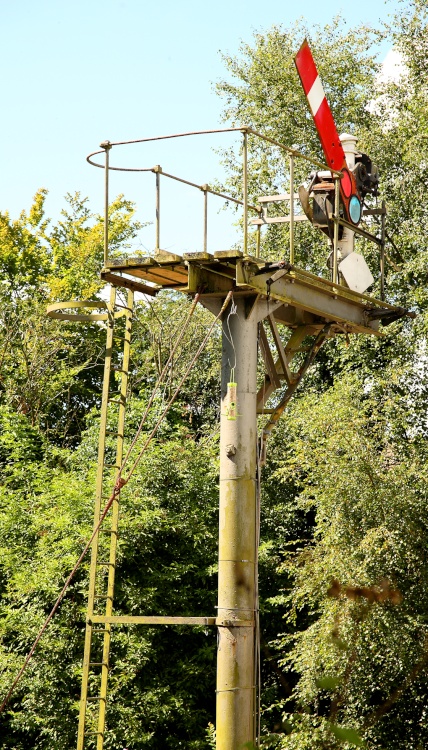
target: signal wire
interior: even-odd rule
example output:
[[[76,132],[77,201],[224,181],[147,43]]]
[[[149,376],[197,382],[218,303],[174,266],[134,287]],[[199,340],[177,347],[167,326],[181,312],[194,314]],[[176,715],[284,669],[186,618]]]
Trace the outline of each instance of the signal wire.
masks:
[[[216,323],[226,309],[233,294],[231,290],[226,297],[220,311],[209,328],[202,342],[181,379],[175,391],[169,400],[164,410],[146,440],[139,454],[132,465],[126,478],[121,477],[125,459],[122,465],[116,485],[120,485],[119,489],[127,484],[138,465],[144,453],[154,436],[157,430],[176,398],[185,380],[205,347],[207,342]],[[129,449],[125,460],[129,455],[130,451]],[[134,438],[133,447],[136,441]]]
[[[166,374],[177,349],[183,338],[200,297],[200,293],[197,293],[195,296],[187,316],[184,327],[182,327],[180,333],[160,374],[145,409],[136,432],[132,441],[122,462],[119,472],[119,478],[139,437],[143,428],[150,409],[156,396],[160,386]]]
[[[256,535],[255,544],[255,666],[255,678],[254,683],[256,687],[255,721],[256,727],[255,726],[256,747],[260,748],[261,722],[261,660],[260,641],[261,637],[260,626],[259,578],[259,568],[258,564],[260,541],[261,501],[261,458],[262,442],[258,427],[257,429],[256,442],[256,486],[255,531]],[[263,384],[262,413],[263,417],[265,404],[265,378]],[[258,342],[258,348],[260,352],[260,328],[264,323],[259,321]],[[269,310],[269,299],[268,301],[268,312]]]
[[[182,377],[173,395],[152,430],[126,478],[121,476],[124,464],[129,455],[129,450],[122,465],[114,487],[108,501],[101,514],[98,522],[89,540],[85,546],[71,572],[67,578],[53,607],[38,633],[34,642],[21,668],[11,686],[0,707],[0,714],[4,711],[10,700],[36,649],[38,644],[60,605],[70,584],[88,551],[93,541],[108,513],[114,501],[118,496],[122,487],[129,481],[144,453],[169,409],[177,396],[184,382],[204,348],[215,325],[227,307],[232,296],[232,290],[227,296],[218,314],[211,325],[201,344]],[[192,314],[197,302],[196,296],[191,310]],[[133,446],[136,444],[134,439]]]

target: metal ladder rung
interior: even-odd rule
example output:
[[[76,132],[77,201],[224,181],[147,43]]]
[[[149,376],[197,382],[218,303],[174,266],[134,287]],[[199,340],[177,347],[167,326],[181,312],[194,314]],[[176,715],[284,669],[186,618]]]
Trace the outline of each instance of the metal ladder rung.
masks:
[[[118,518],[114,514],[108,528],[97,529],[92,550],[87,619],[77,744],[78,750],[85,750],[96,745],[98,750],[103,750],[106,732],[105,721],[105,709],[107,701],[107,677],[110,671],[109,659],[111,625],[105,622],[92,625],[91,614],[107,615],[111,610],[114,598],[114,581],[117,564],[116,560],[118,532],[117,526]],[[124,419],[128,397],[126,385],[131,369],[130,356],[131,331],[134,296],[130,289],[127,304],[118,305],[126,311],[126,317],[116,326],[111,313],[106,341],[99,442],[100,460],[98,467],[95,498],[97,509],[106,504],[110,506],[113,498],[109,488],[111,478],[120,476],[121,465],[125,440],[132,437],[125,428]],[[116,289],[112,288],[110,299],[111,311],[117,307]],[[90,674],[95,681],[92,690],[100,689],[98,695],[87,695],[90,689]],[[94,649],[91,662],[91,643]],[[85,724],[87,715],[92,721]],[[89,740],[85,746],[85,736]],[[108,534],[102,539],[101,534]],[[113,406],[119,407],[114,411]]]
[[[116,307],[120,309],[127,310],[132,314],[133,314],[133,308],[130,307],[126,305],[123,305],[117,302],[115,302],[115,307]],[[298,199],[298,194],[297,197]]]

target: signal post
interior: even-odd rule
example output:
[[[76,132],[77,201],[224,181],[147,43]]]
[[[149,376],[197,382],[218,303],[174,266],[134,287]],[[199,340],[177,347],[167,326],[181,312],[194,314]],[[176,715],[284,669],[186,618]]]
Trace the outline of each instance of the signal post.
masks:
[[[257,416],[256,411],[257,389],[256,383],[257,365],[257,320],[254,315],[246,318],[244,297],[237,301],[235,315],[226,310],[223,322],[222,353],[222,378],[220,440],[219,556],[218,565],[218,608],[217,615],[218,637],[217,672],[217,713],[216,744],[217,750],[237,750],[255,739],[254,723],[255,689],[255,642],[257,553],[256,520],[257,505],[256,499]],[[228,385],[232,378],[236,384],[236,401],[231,405],[231,389]]]
[[[108,617],[108,622],[146,625],[177,624],[216,626],[218,631],[216,698],[216,750],[242,750],[256,743],[256,659],[258,611],[257,560],[258,531],[257,470],[263,461],[266,440],[326,337],[355,333],[380,336],[379,321],[388,322],[408,313],[381,300],[363,295],[284,261],[270,261],[233,250],[208,253],[187,253],[180,257],[161,251],[151,258],[108,261],[101,275],[115,286],[126,286],[142,292],[153,289],[146,282],[181,291],[191,296],[198,293],[200,302],[217,317],[229,293],[233,293],[232,302],[222,315],[222,381],[221,388],[218,604],[215,616],[194,617],[144,616]],[[265,380],[257,391],[257,361],[259,351],[265,364]],[[265,415],[260,437],[260,458],[258,462],[257,413]],[[275,390],[279,393],[273,408],[265,408]],[[91,617],[93,623],[104,623],[106,616]]]
[[[367,215],[382,215],[382,232],[380,238],[359,227],[365,195],[377,195],[378,173],[368,156],[355,154],[354,137],[339,138],[309,47],[305,41],[296,57],[296,64],[328,164],[323,164],[249,128],[230,128],[202,133],[239,131],[243,136],[243,196],[241,200],[160,170],[160,166],[133,170],[156,174],[156,252],[150,257],[108,258],[108,183],[110,147],[157,139],[111,143],[106,141],[87,159],[91,164],[105,169],[105,238],[103,278],[106,283],[153,296],[163,288],[198,297],[200,302],[217,316],[227,296],[233,294],[233,303],[223,312],[220,449],[219,549],[218,562],[218,603],[216,615],[183,617],[173,615],[113,615],[110,604],[102,610],[98,598],[113,602],[113,590],[105,597],[97,597],[97,613],[88,607],[88,656],[90,652],[93,625],[109,630],[114,624],[214,626],[218,628],[216,750],[242,750],[256,744],[256,661],[258,618],[258,467],[264,462],[266,441],[323,342],[332,336],[353,334],[381,336],[380,326],[412,313],[384,301],[385,208],[363,211]],[[161,249],[160,240],[160,175],[204,192],[204,232],[203,251],[178,255]],[[259,197],[259,207],[248,202],[247,139],[250,134],[282,149],[290,158],[290,193]],[[242,249],[207,252],[207,197],[209,193],[243,207],[244,240]],[[295,222],[308,219],[330,239],[332,260],[331,279],[318,276],[295,264]],[[98,684],[88,669],[82,678],[81,719],[78,749],[86,750],[85,738],[96,738],[97,750],[104,749],[107,676],[102,693],[88,697],[88,686]],[[290,259],[267,260],[260,257],[260,226],[277,223],[289,223]],[[375,243],[380,249],[380,299],[365,293],[374,280],[363,256],[354,251],[354,234]],[[298,190],[304,214],[295,215],[294,161],[299,157],[322,171],[312,173],[309,187]],[[248,254],[249,209],[259,216],[250,223],[257,226],[256,257]],[[289,205],[286,215],[269,217],[266,206],[287,201]],[[264,381],[257,391],[257,369],[258,349],[265,365]],[[60,307],[97,306],[93,301],[74,303],[60,303]],[[100,662],[105,673],[109,670],[109,644]],[[266,414],[258,446],[257,414]],[[103,166],[92,159],[103,152],[106,159]],[[88,700],[95,708],[103,701],[103,710],[88,711]],[[197,134],[193,132],[158,137],[162,139]],[[265,408],[274,392],[278,394],[271,408]],[[88,662],[91,667],[99,666],[98,661]]]

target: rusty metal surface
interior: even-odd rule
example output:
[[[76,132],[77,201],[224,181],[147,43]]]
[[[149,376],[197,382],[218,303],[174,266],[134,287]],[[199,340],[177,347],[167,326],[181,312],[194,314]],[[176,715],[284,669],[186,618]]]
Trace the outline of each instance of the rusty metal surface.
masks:
[[[172,255],[173,262],[169,263],[167,253],[158,261],[156,257],[132,258],[110,261],[107,268],[102,271],[105,279],[108,273],[121,273],[125,276],[115,276],[115,285],[127,287],[129,279],[155,284],[147,293],[154,294],[162,288],[178,289],[191,294],[201,291],[202,295],[224,296],[229,290],[234,290],[236,295],[253,293],[258,299],[275,301],[287,306],[275,314],[277,321],[293,328],[300,324],[337,323],[336,331],[381,335],[378,321],[384,319],[385,323],[406,315],[413,316],[405,310],[365,294],[361,294],[289,263],[270,263],[263,259],[245,256],[240,251],[220,251],[216,253],[187,253],[179,260],[180,256]]]
[[[151,296],[156,296],[160,290],[161,287],[149,286],[122,276],[112,273],[108,271],[102,270],[100,275],[102,280],[113,285],[132,290],[132,291],[142,293]]]

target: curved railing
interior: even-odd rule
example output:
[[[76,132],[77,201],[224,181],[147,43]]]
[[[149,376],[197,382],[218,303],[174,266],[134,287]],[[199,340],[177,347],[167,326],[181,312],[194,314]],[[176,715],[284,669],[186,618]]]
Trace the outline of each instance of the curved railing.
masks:
[[[155,252],[160,250],[160,234],[161,230],[160,211],[160,193],[161,177],[173,180],[201,191],[204,197],[203,250],[207,253],[208,219],[208,194],[243,207],[243,246],[244,254],[248,254],[248,239],[249,213],[257,214],[257,218],[251,222],[256,226],[256,255],[260,256],[261,226],[269,222],[266,218],[266,204],[274,198],[289,201],[289,214],[281,220],[290,224],[289,241],[289,261],[294,264],[295,260],[295,224],[302,216],[296,216],[294,208],[295,195],[295,160],[305,161],[312,166],[330,173],[334,181],[334,211],[331,217],[334,226],[333,243],[332,281],[338,283],[338,255],[339,225],[344,223],[339,214],[339,187],[342,173],[332,169],[315,157],[304,154],[283,144],[275,139],[261,133],[248,126],[195,131],[116,142],[105,141],[100,144],[100,149],[88,155],[87,160],[91,165],[105,170],[104,220],[104,264],[108,265],[109,231],[108,211],[109,199],[109,171],[134,172],[150,172],[156,175],[156,243]],[[203,135],[209,135],[232,132],[240,133],[242,137],[242,194],[240,198],[218,191],[206,184],[201,185],[164,171],[160,165],[149,167],[132,167],[112,166],[110,162],[110,151],[115,147]],[[248,191],[248,140],[250,136],[260,139],[278,148],[289,156],[289,193],[260,199],[261,205],[257,206],[249,202]],[[381,279],[381,289],[383,292],[384,262],[384,230],[380,239],[357,227],[351,227],[354,232],[376,243],[381,249],[380,271]],[[93,159],[102,153],[105,162],[101,164]]]

